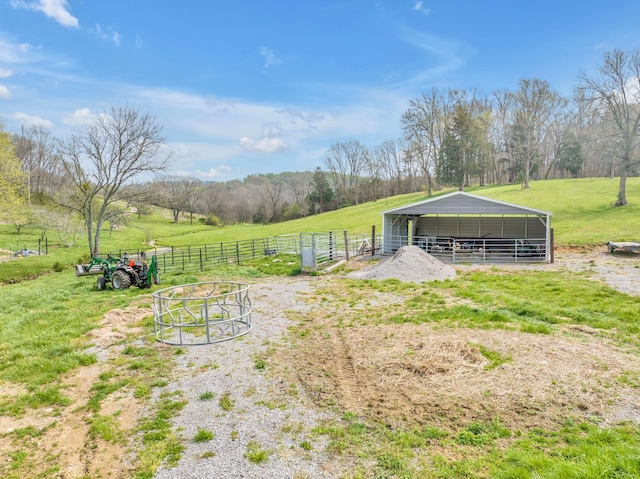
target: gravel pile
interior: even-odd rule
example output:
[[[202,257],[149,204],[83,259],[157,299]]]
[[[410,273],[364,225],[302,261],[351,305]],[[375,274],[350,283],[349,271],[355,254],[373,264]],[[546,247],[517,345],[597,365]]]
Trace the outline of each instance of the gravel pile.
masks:
[[[372,266],[349,274],[348,277],[362,279],[390,279],[394,278],[407,282],[421,282],[439,280],[454,279],[456,275],[456,270],[434,257],[425,252],[417,246],[404,246],[397,250],[393,257],[384,260]]]
[[[173,423],[187,443],[178,466],[171,468],[161,468],[156,474],[155,479],[258,478],[262,479],[305,478],[323,478],[332,476],[324,469],[323,440],[309,433],[327,413],[319,412],[296,386],[274,381],[268,377],[268,362],[267,347],[282,340],[282,334],[291,323],[282,312],[289,310],[304,311],[308,308],[298,295],[310,291],[309,280],[296,280],[251,284],[249,294],[253,306],[252,315],[253,330],[241,338],[211,345],[182,348],[186,352],[178,357],[177,378],[163,392],[178,392],[188,403]],[[268,460],[258,464],[252,462],[245,456],[252,442],[270,453]],[[192,441],[200,428],[214,433],[214,439],[204,442]],[[256,357],[267,358],[266,370],[256,369]],[[219,400],[227,394],[232,406],[226,411]],[[300,446],[306,441],[312,448]],[[205,401],[201,398],[206,392],[209,397]]]

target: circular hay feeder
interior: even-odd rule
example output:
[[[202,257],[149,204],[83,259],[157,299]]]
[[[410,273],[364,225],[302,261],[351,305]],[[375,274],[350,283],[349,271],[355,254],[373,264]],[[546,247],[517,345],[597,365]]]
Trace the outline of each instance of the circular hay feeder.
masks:
[[[201,345],[214,343],[242,336],[251,330],[251,302],[248,295],[249,285],[244,283],[228,282],[201,282],[166,288],[153,293],[154,328],[156,340],[166,344],[177,345]]]

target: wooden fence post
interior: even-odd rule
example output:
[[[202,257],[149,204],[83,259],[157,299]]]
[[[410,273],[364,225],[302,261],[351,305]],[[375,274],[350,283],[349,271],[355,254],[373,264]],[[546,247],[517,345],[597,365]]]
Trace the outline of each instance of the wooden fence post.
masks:
[[[348,262],[350,258],[349,255],[349,250],[348,235],[347,230],[344,230],[344,234],[345,252],[346,259]]]
[[[374,256],[375,254],[376,244],[375,239],[376,235],[375,232],[376,230],[375,225],[372,225],[372,231],[371,250],[371,256]]]

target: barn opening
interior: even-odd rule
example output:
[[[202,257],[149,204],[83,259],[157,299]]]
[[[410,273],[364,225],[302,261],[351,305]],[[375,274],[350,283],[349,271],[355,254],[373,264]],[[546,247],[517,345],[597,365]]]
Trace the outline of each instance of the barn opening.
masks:
[[[415,245],[444,261],[453,262],[552,262],[553,231],[550,224],[552,213],[462,192],[455,192],[383,212],[383,253],[393,253],[402,246]]]

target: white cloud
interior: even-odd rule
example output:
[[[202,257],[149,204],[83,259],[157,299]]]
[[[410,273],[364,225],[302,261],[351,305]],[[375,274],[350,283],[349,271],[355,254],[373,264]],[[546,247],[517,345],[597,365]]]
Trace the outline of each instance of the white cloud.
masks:
[[[13,72],[12,70],[0,68],[0,78],[7,78],[11,76],[12,76]]]
[[[80,108],[82,109],[77,109],[70,114],[63,116],[63,123],[73,126],[83,126],[92,124],[96,119],[98,115],[91,112],[89,108]]]
[[[244,150],[252,152],[271,153],[281,152],[288,149],[290,147],[280,138],[286,134],[283,129],[277,123],[271,122],[263,125],[261,137],[258,139],[244,136],[240,140],[240,145]]]
[[[79,24],[78,19],[70,14],[68,10],[69,6],[67,0],[38,0],[30,2],[23,0],[13,0],[9,3],[15,8],[24,8],[35,11],[39,11],[66,27],[71,27],[78,28]]]
[[[0,39],[0,61],[8,63],[18,63],[26,61],[26,54],[30,51],[31,47],[28,43],[17,44],[8,42],[1,38]]]
[[[42,126],[48,128],[53,128],[54,123],[50,121],[37,116],[29,115],[22,112],[18,112],[13,114],[11,118],[16,121],[17,121],[26,126]]]
[[[12,97],[12,95],[9,89],[3,85],[0,85],[0,99],[8,99]]]
[[[113,32],[112,37],[113,40],[117,47],[118,45],[119,47],[121,38],[118,32]]]
[[[272,66],[277,65],[282,63],[282,60],[276,56],[274,52],[269,47],[262,46],[260,49],[260,54],[264,59],[264,68],[265,70]]]
[[[289,148],[287,144],[279,138],[261,138],[259,139],[247,137],[242,137],[240,140],[240,145],[244,150],[252,152],[269,153],[274,153],[283,151]]]
[[[430,8],[424,7],[423,2],[421,1],[417,1],[419,2],[416,2],[413,8],[413,10],[423,14],[426,15],[430,14]]]
[[[227,179],[234,170],[230,166],[224,165],[219,166],[210,168],[208,171],[204,172],[197,169],[196,178],[217,179]]]

